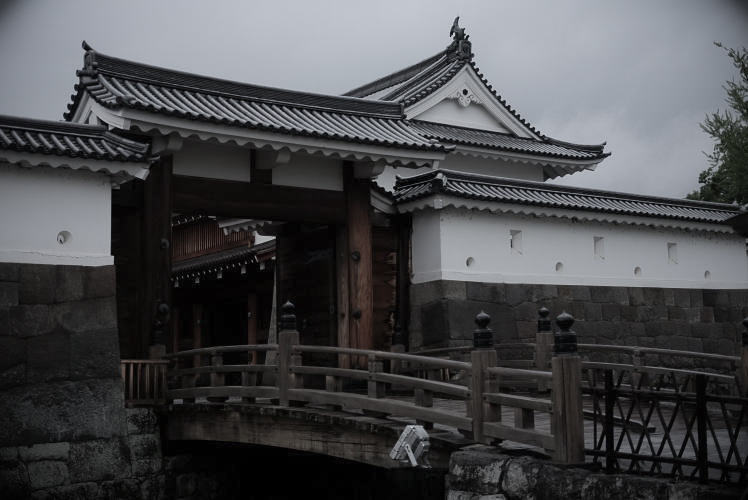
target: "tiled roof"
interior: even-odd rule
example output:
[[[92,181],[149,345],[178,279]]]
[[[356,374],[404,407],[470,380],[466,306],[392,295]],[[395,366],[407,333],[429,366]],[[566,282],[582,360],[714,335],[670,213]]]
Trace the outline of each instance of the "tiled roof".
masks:
[[[0,149],[21,152],[60,156],[74,158],[94,159],[125,162],[147,163],[152,159],[149,153],[149,144],[133,141],[110,132],[103,126],[89,125],[21,118],[0,115]]]
[[[537,135],[542,135],[516,112],[493,88],[488,82],[473,61],[474,54],[471,49],[471,43],[467,39],[461,42],[454,41],[443,51],[421,62],[345,93],[346,96],[375,98],[385,101],[396,101],[408,107],[431,95],[447,83],[465,66],[469,65],[497,102],[526,127]]]
[[[461,144],[528,154],[536,154],[571,159],[596,159],[601,160],[610,154],[603,152],[604,145],[583,145],[564,142],[544,136],[525,120],[494,90],[474,63],[470,42],[465,39],[461,43],[453,41],[447,49],[421,62],[348,92],[344,95],[387,101],[397,101],[407,108],[427,97],[446,85],[464,66],[470,66],[482,83],[498,104],[508,111],[512,116],[541,140],[525,139],[504,134],[467,129],[455,126],[412,121],[414,128],[426,136],[446,143]]]
[[[187,119],[280,133],[368,144],[437,151],[444,151],[443,147],[421,136],[410,128],[404,119],[401,105],[397,103],[305,93],[233,82],[136,63],[108,56],[94,51],[84,43],[85,50],[84,69],[78,71],[80,81],[65,117],[70,120],[86,92],[99,104],[110,109],[127,108]]]
[[[377,99],[384,101],[392,101],[401,103],[407,107],[417,102],[431,94],[455,76],[469,61],[469,57],[458,57],[448,49],[421,62],[348,92],[343,95],[355,97],[371,97],[378,93]]]
[[[244,265],[267,260],[273,256],[275,251],[275,239],[251,247],[245,246],[224,250],[174,263],[172,267],[172,279],[180,279],[196,277],[220,271],[239,268]]]
[[[441,193],[458,198],[565,209],[610,213],[633,216],[656,217],[708,223],[729,224],[728,220],[742,212],[733,205],[666,198],[652,197],[621,193],[576,188],[470,174],[444,170],[437,170],[409,178],[398,178],[395,188],[396,203],[401,204]]]
[[[548,138],[539,141],[503,133],[460,127],[416,120],[412,120],[411,124],[413,128],[428,138],[432,138],[444,144],[450,144],[471,146],[511,152],[533,154],[568,159],[602,159],[610,154],[603,152],[604,145],[589,146],[570,144]]]

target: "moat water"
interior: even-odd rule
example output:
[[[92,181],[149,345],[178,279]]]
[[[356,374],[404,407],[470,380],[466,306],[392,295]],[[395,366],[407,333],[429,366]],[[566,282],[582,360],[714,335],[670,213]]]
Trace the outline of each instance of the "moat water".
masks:
[[[434,500],[444,498],[444,481],[446,470],[411,468],[389,470],[331,457],[276,448],[214,443],[186,443],[166,452],[173,457],[171,470],[167,471],[166,490],[170,498],[194,499],[223,498],[239,498],[251,500],[277,500],[295,498],[321,498],[333,500],[379,500],[383,499]]]

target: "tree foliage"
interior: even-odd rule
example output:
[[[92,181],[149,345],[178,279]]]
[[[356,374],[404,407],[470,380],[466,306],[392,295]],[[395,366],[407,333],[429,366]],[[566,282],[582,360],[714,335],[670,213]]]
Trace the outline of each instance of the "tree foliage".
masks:
[[[714,43],[719,47],[724,48],[739,73],[739,80],[732,79],[723,86],[727,94],[726,101],[731,109],[712,113],[706,117],[701,127],[715,142],[713,150],[707,157],[710,166],[699,175],[700,187],[687,196],[691,199],[729,203],[748,204],[748,52],[745,47],[739,50],[724,47],[718,43]]]

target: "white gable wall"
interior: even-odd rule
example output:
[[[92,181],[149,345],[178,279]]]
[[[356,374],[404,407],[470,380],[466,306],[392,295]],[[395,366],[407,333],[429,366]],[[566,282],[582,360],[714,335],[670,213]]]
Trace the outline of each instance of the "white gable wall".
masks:
[[[0,262],[97,266],[114,264],[110,249],[111,235],[111,184],[106,174],[42,167],[27,168],[0,162]]]
[[[467,106],[460,105],[458,99],[445,99],[417,116],[416,119],[427,121],[446,124],[463,127],[479,129],[503,133],[510,133],[510,130],[505,127],[481,104],[473,103]]]
[[[748,280],[745,239],[737,235],[631,225],[573,221],[567,218],[541,217],[462,210],[450,207],[442,210],[421,210],[413,213],[412,262],[414,283],[442,280],[503,283],[633,286],[673,288],[699,288],[744,289]],[[514,232],[515,248],[510,243]]]

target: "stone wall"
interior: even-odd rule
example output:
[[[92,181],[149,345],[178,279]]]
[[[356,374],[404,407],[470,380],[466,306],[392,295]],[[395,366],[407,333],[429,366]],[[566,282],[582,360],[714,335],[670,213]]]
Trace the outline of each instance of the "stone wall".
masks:
[[[0,488],[6,498],[91,498],[140,496],[140,482],[136,477],[140,463],[132,461],[130,440],[119,371],[119,353],[116,318],[114,266],[91,267],[18,264],[0,263],[0,444]]]
[[[548,285],[497,284],[453,281],[436,281],[411,285],[410,299],[411,303],[410,347],[463,345],[472,341],[475,315],[482,310],[489,314],[496,342],[534,341],[537,328],[538,309],[543,306],[551,310],[551,319],[566,310],[577,319],[573,327],[580,343],[591,343],[633,345],[737,355],[742,331],[741,321],[748,315],[748,290],[701,290],[653,288]]]
[[[577,500],[618,499],[665,500],[704,499],[725,500],[742,498],[743,488],[711,484],[703,485],[693,482],[684,481],[676,482],[660,478],[621,474],[606,474],[581,467],[556,465],[546,460],[529,456],[510,455],[495,448],[478,445],[469,449],[453,453],[446,481],[447,500],[479,500],[483,499],[500,500],[557,500],[572,499]]]

